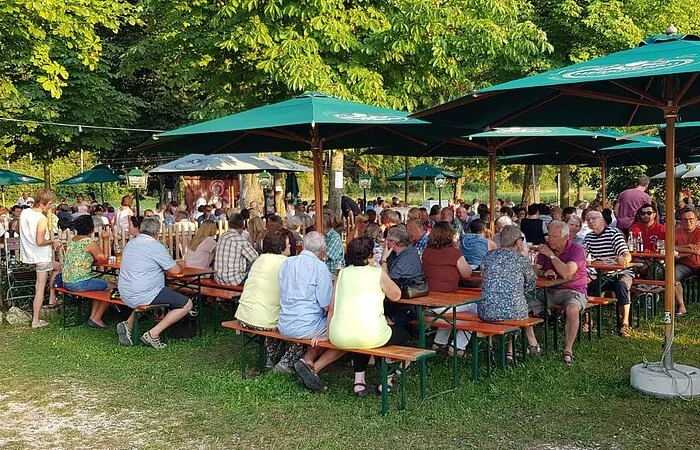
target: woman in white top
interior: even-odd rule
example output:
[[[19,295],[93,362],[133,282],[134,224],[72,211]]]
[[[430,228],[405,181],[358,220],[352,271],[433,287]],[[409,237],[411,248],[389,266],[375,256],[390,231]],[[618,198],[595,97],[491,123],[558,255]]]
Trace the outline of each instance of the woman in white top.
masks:
[[[127,195],[122,198],[121,205],[115,214],[114,219],[114,223],[113,225],[116,230],[121,231],[128,230],[129,222],[129,217],[134,216],[134,212],[131,208],[132,199],[130,195]]]
[[[49,280],[49,273],[53,271],[50,281],[52,285],[55,277],[60,271],[61,267],[59,263],[54,260],[52,249],[59,249],[61,245],[60,241],[53,239],[49,229],[49,223],[46,215],[56,198],[52,191],[40,189],[36,193],[34,207],[23,210],[19,218],[20,238],[20,260],[24,263],[36,265],[36,275],[35,294],[33,306],[32,328],[40,328],[49,324],[39,318],[43,304],[46,285]],[[56,299],[56,293],[54,289],[50,289],[49,306],[54,307],[58,306]]]
[[[185,266],[206,269],[211,267],[213,260],[217,243],[215,237],[217,233],[217,226],[215,222],[211,221],[204,221],[199,227],[189,244],[188,249],[184,256]]]

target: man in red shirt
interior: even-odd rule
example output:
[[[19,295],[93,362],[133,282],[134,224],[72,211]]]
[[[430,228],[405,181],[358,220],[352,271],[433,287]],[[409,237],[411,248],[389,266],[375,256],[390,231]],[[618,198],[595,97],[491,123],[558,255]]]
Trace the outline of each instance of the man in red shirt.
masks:
[[[627,239],[629,229],[635,218],[635,214],[640,207],[646,203],[651,203],[651,198],[646,192],[650,182],[649,176],[640,176],[637,180],[637,187],[625,190],[619,195],[617,203],[614,208],[614,213],[617,219],[617,226],[624,234]]]
[[[683,299],[683,291],[681,282],[690,276],[700,273],[700,229],[697,223],[697,214],[695,210],[691,208],[687,208],[681,211],[680,218],[680,226],[677,230],[675,240],[676,248],[679,252],[691,254],[675,263],[675,276],[676,286],[675,290],[676,306],[676,315],[679,316],[685,315],[687,311]]]
[[[644,251],[653,252],[656,250],[656,244],[657,240],[665,240],[665,226],[661,224],[657,221],[657,210],[651,203],[645,203],[637,211],[634,224],[630,228],[630,234],[637,239],[641,233]],[[636,249],[630,249],[633,251]]]

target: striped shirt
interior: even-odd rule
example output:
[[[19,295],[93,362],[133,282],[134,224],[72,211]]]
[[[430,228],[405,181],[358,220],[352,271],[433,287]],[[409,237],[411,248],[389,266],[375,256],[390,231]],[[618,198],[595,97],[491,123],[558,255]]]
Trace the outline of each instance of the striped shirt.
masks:
[[[225,285],[239,285],[244,281],[252,264],[258,256],[251,243],[234,229],[230,229],[220,237],[215,254],[214,268],[216,272],[214,277],[216,282]]]
[[[582,244],[587,253],[594,259],[600,260],[609,259],[614,259],[624,254],[629,252],[624,236],[618,229],[606,227],[599,235],[592,231],[585,236]]]

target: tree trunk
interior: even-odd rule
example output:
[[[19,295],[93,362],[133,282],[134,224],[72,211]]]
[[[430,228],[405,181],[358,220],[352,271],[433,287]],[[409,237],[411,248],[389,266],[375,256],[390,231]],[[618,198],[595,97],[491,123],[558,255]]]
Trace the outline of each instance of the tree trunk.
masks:
[[[285,197],[284,187],[284,183],[282,179],[282,175],[279,173],[274,173],[274,187],[275,208],[277,212],[280,216],[285,217],[286,215],[286,211],[284,199]],[[276,189],[279,185],[280,189]]]
[[[455,199],[461,199],[462,197],[463,183],[464,178],[466,175],[466,168],[462,168],[461,173],[462,177],[458,178],[455,183]],[[463,199],[466,200],[468,199]]]
[[[560,192],[560,200],[559,198],[560,205],[563,209],[571,205],[571,196],[570,173],[570,167],[567,165],[562,165],[560,168],[559,180]]]
[[[534,202],[536,203],[541,203],[541,198],[540,179],[543,169],[543,165],[534,165],[534,177],[533,181],[534,185],[533,184]]]
[[[343,152],[334,149],[331,154],[329,181],[329,193],[328,206],[336,218],[341,217],[341,207],[342,185],[340,188],[336,188],[335,183],[337,174],[340,173],[341,180],[342,178],[344,163]]]
[[[241,208],[247,208],[250,204],[251,201],[257,201],[260,206],[260,211],[261,213],[264,206],[264,202],[263,193],[258,180],[258,174],[243,174],[241,178],[242,182],[241,195]],[[245,197],[243,197],[243,193],[245,193]]]
[[[51,180],[51,163],[46,161],[43,163],[44,183],[44,189],[46,190],[50,190]]]
[[[532,187],[532,183],[534,166],[532,165],[525,165],[522,190],[522,196],[521,205],[526,206],[530,204],[534,203],[534,195]]]

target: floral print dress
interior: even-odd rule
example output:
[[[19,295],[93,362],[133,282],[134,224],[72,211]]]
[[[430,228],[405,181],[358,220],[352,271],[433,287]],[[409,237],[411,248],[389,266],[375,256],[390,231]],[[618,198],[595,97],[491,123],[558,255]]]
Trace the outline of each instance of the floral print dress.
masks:
[[[484,278],[482,288],[482,295],[485,299],[478,303],[478,315],[481,320],[490,321],[521,320],[528,317],[528,306],[525,293],[535,289],[536,283],[536,277],[529,259],[513,250],[507,249],[498,249],[487,252],[482,261]]]
[[[62,275],[64,283],[77,283],[88,279],[92,277],[93,256],[86,248],[94,239],[87,237],[81,239],[76,242],[71,239],[68,241],[64,261],[64,265],[62,271]]]

